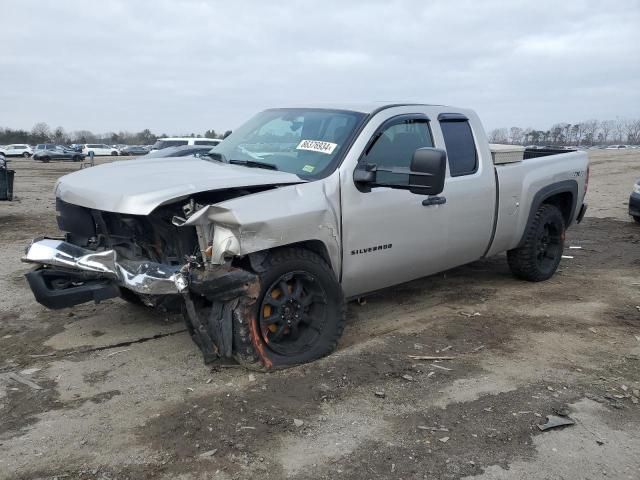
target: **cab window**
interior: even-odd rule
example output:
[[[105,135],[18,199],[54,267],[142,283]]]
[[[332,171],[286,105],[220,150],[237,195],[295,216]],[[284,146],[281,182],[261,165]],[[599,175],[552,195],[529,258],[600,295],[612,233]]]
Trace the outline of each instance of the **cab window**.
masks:
[[[478,164],[477,153],[471,128],[467,119],[461,120],[457,119],[453,120],[440,121],[440,123],[446,147],[450,173],[451,177],[469,175],[475,173],[478,168]]]
[[[411,117],[403,116],[389,122],[374,136],[374,143],[369,147],[363,160],[365,163],[377,165],[376,183],[382,183],[409,184],[409,170],[414,153],[417,149],[425,147],[433,147],[433,142],[428,120],[423,117]],[[406,173],[395,173],[380,171],[380,169],[393,169],[406,169]]]

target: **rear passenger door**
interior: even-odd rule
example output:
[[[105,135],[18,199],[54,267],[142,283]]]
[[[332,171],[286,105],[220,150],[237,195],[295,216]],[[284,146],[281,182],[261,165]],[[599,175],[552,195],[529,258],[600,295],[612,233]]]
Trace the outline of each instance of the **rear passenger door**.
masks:
[[[493,230],[496,201],[495,179],[493,165],[490,158],[486,159],[481,158],[474,132],[469,119],[462,114],[444,114],[437,116],[444,146],[447,152],[448,172],[444,190],[442,194],[446,199],[445,209],[447,213],[447,256],[450,261],[449,267],[465,264],[481,258],[485,253],[490,241]]]

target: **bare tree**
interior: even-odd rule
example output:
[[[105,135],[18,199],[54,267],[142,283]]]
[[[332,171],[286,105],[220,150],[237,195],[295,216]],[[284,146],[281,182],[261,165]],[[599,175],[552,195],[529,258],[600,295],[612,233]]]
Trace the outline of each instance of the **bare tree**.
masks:
[[[92,143],[96,141],[96,136],[90,131],[84,130],[80,130],[73,133],[72,138],[73,136],[73,143],[83,144],[86,143]]]
[[[550,132],[551,136],[550,140],[552,144],[563,144],[565,141],[564,128],[564,124],[559,123],[552,126]]]
[[[43,122],[39,122],[34,125],[31,131],[31,134],[35,143],[41,143],[49,141],[51,137],[51,132],[48,124]]]
[[[615,126],[615,121],[611,120],[605,120],[600,123],[600,129],[602,136],[602,144],[606,144],[612,131],[614,130]]]
[[[507,139],[508,135],[507,130],[506,128],[499,128],[491,131],[489,138],[490,143],[507,143]]]
[[[585,134],[585,128],[586,130],[585,122],[581,122],[574,125],[576,145],[580,145]]]
[[[581,122],[583,129],[583,133],[585,142],[593,145],[595,137],[599,124],[598,120],[592,119]]]
[[[523,129],[518,127],[511,127],[510,130],[510,143],[513,144],[521,144],[523,139]]]
[[[68,138],[63,127],[59,126],[58,126],[55,130],[53,134],[53,141],[58,144],[61,144],[68,143]]]
[[[615,138],[614,140],[618,143],[622,143],[626,129],[626,122],[624,119],[616,118],[614,125]]]
[[[625,126],[627,137],[627,142],[630,144],[636,144],[640,143],[640,118],[635,120],[629,120],[625,122]]]
[[[572,141],[572,125],[568,123],[564,123],[563,125],[564,143],[565,144],[570,144]]]

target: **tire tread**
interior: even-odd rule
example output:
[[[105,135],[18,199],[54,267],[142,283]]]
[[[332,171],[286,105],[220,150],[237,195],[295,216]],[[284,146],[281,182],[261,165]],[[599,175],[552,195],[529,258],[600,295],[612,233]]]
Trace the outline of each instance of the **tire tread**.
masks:
[[[535,214],[533,221],[527,230],[523,244],[519,247],[508,251],[507,256],[508,264],[512,273],[518,278],[533,282],[537,282],[546,280],[555,273],[555,268],[550,276],[540,271],[537,265],[536,258],[536,235],[541,222],[546,216],[557,215],[562,219],[562,214],[556,206],[549,204],[542,204]],[[562,235],[564,235],[565,226],[562,220]]]
[[[263,371],[289,367],[294,365],[275,365],[268,369],[263,365],[251,339],[251,333],[248,326],[234,315],[234,354],[236,361],[246,368],[259,371]],[[330,266],[317,254],[307,249],[299,247],[286,247],[275,250],[268,255],[263,264],[266,271],[288,261],[298,261],[311,262],[324,271],[328,275],[335,277],[334,273]],[[335,350],[344,330],[346,322],[346,305],[341,287],[339,290],[339,312],[336,331],[330,340],[328,347],[305,359],[304,363],[313,361],[325,356]]]

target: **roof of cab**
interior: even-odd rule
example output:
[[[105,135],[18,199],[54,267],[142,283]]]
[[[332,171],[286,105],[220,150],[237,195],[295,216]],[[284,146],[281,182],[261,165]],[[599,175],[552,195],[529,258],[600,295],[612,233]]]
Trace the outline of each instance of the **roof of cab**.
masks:
[[[338,103],[326,104],[310,105],[306,104],[302,105],[292,105],[286,108],[308,108],[317,109],[336,110],[353,111],[368,114],[372,114],[385,109],[394,107],[411,106],[443,106],[441,105],[412,102],[397,102],[393,103],[389,102],[371,102],[369,103]],[[272,108],[271,110],[277,110],[281,108]]]

